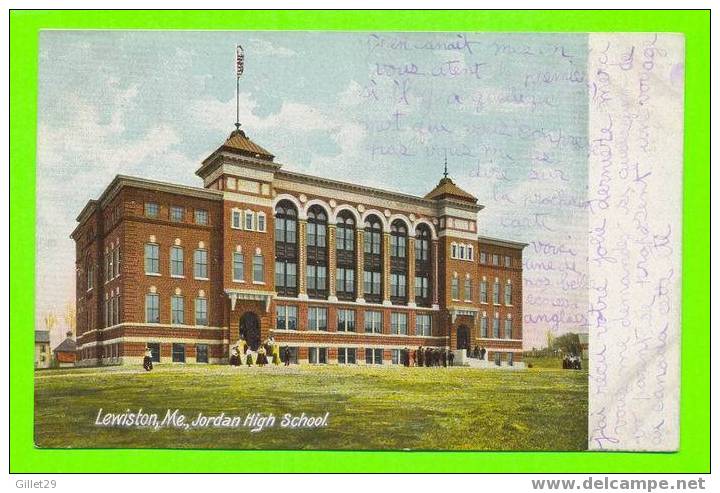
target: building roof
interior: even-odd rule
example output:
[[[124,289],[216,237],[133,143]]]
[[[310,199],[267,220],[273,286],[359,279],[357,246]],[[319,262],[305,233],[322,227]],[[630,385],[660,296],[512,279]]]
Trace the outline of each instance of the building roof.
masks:
[[[490,237],[482,236],[478,236],[478,240],[480,243],[498,246],[503,247],[512,248],[522,250],[529,245],[526,243],[519,242]]]
[[[72,337],[68,337],[53,350],[55,352],[76,352],[76,341]]]
[[[477,202],[477,198],[457,186],[448,176],[442,178],[436,187],[425,196],[426,199],[438,200],[446,198],[452,198],[464,201],[475,203]]]
[[[241,154],[247,156],[270,160],[271,162],[274,158],[274,155],[248,138],[244,131],[237,129],[232,132],[221,147],[223,149]]]
[[[35,330],[35,342],[40,343],[49,343],[50,341],[50,335],[48,330]]]

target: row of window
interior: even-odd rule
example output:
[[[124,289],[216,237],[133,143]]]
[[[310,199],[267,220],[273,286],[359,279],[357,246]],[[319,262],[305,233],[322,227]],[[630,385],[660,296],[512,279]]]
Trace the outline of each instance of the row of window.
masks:
[[[186,363],[186,345],[183,343],[173,343],[171,350],[171,362]],[[196,363],[209,363],[209,346],[206,344],[195,344],[196,354]],[[120,357],[120,347],[119,343],[104,345],[102,357],[114,359]],[[153,362],[161,362],[160,347],[160,343],[155,342],[151,342],[147,344],[152,354],[152,358]],[[83,348],[80,355],[82,360],[88,359],[93,355],[92,348]]]
[[[186,344],[182,343],[173,343],[171,349],[171,361],[177,363],[186,363]],[[197,363],[209,363],[209,346],[206,344],[195,344],[196,360]],[[147,345],[151,352],[152,362],[161,363],[160,343],[149,342]]]
[[[145,311],[146,315],[145,319],[147,323],[160,323],[160,295],[156,293],[148,293],[145,297]],[[170,301],[171,324],[181,325],[185,325],[185,298],[180,295],[172,295]],[[194,325],[201,326],[208,326],[208,307],[207,298],[197,297],[194,302]]]
[[[104,317],[105,327],[113,326],[119,324],[121,321],[120,309],[121,303],[120,304],[121,299],[119,295],[108,298],[104,302]]]
[[[119,246],[112,249],[104,255],[105,284],[106,283],[120,276],[120,251]]]
[[[160,275],[160,250],[159,245],[152,243],[145,243],[145,249],[144,262],[146,274],[155,275]],[[193,256],[193,271],[195,279],[208,280],[208,252],[204,249],[195,249]],[[173,277],[185,277],[184,256],[184,249],[179,246],[172,246],[170,249],[170,275]]]
[[[488,264],[488,259],[490,259],[490,265],[497,266],[501,266],[501,256],[498,254],[494,254],[490,255],[485,252],[480,252],[480,264]],[[509,268],[512,266],[512,258],[509,256],[502,257],[504,267]]]
[[[452,259],[466,260],[471,261],[474,259],[474,246],[467,244],[460,244],[453,242],[451,245],[451,253],[450,255]],[[501,259],[505,268],[510,268],[512,264],[512,258],[509,256],[502,256],[498,254],[492,254],[490,255],[486,252],[480,252],[480,264],[488,264],[488,258],[490,261],[490,265],[497,266],[501,266]]]
[[[233,209],[231,215],[231,226],[233,229],[237,229],[249,231],[263,232],[267,232],[267,223],[266,214],[263,212],[259,212],[248,210]]]
[[[276,305],[276,330],[299,330],[297,306],[289,305]],[[315,331],[328,331],[328,315],[326,307],[309,307],[306,330]],[[336,328],[338,332],[356,332],[356,311],[351,309],[337,309],[337,323]],[[364,332],[380,334],[383,332],[383,313],[379,311],[369,311],[364,311]],[[405,313],[391,312],[391,334],[400,335],[408,335],[408,315]],[[415,327],[415,336],[431,336],[431,314],[416,314]]]
[[[172,205],[169,209],[168,217],[171,222],[185,222],[186,210],[183,206]],[[209,222],[209,215],[207,210],[203,209],[194,209],[193,214],[194,224],[207,225]],[[144,205],[144,213],[147,218],[158,218],[160,213],[160,207],[157,203],[151,202],[146,202]]]
[[[358,348],[351,348],[339,347],[337,350],[337,360],[338,364],[357,364],[358,352]],[[325,347],[310,347],[308,350],[308,362],[311,364],[327,364],[329,350]],[[384,364],[383,357],[383,348],[366,348],[364,353],[366,365],[380,365]],[[391,349],[391,363],[395,365],[402,364],[400,349]]]
[[[504,332],[501,336],[500,327],[500,320],[499,315],[497,312],[492,320],[492,334],[488,334],[488,319],[485,315],[480,318],[480,337],[485,338],[492,338],[499,339],[503,337],[506,339],[513,339],[513,328],[512,319],[504,319]]]
[[[451,282],[451,298],[455,301],[462,299],[469,301],[473,301],[472,284],[472,279],[466,278],[463,283],[463,293],[460,292],[460,280],[454,277]],[[480,303],[488,303],[488,282],[484,280],[480,282],[480,295],[479,297]],[[504,304],[508,306],[512,306],[512,284],[506,282],[504,289]],[[500,304],[501,287],[498,279],[493,283],[493,304],[498,305]]]

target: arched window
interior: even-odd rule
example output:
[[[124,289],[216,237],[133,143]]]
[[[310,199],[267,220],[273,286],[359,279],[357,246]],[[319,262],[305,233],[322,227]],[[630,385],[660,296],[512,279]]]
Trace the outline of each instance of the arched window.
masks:
[[[417,227],[416,233],[415,244],[415,301],[418,306],[431,306],[430,282],[432,269],[430,250],[431,233],[427,225],[422,224]]]
[[[297,296],[298,292],[297,285],[297,260],[298,256],[297,241],[297,211],[291,201],[280,201],[275,208],[275,285],[277,293],[282,296]]]
[[[390,256],[391,270],[390,297],[392,302],[396,304],[407,304],[407,228],[404,222],[400,220],[396,220],[391,224],[390,243]]]
[[[338,299],[347,300],[353,300],[355,296],[355,220],[352,214],[348,211],[341,211],[337,217],[336,228],[336,294]]]
[[[327,264],[328,260],[327,247],[327,215],[323,208],[318,205],[314,205],[308,210],[307,225],[307,270],[306,274],[307,288],[307,293],[310,298],[327,298]]]
[[[371,302],[380,302],[382,296],[381,292],[382,286],[382,266],[383,262],[381,245],[382,233],[382,226],[379,218],[374,215],[370,215],[365,219],[364,230],[364,270],[363,274],[364,296],[365,300]]]

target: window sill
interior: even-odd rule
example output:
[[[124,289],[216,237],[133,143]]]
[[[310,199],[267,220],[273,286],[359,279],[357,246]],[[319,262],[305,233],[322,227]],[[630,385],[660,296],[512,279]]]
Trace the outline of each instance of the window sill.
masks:
[[[204,281],[209,281],[210,279],[206,277],[194,277],[195,280]]]
[[[257,285],[264,285],[267,284],[263,281],[252,281],[252,284]]]
[[[236,279],[232,279],[234,280],[231,282],[238,283],[245,283],[245,281],[241,279],[240,280]]]
[[[150,276],[157,277],[161,277],[161,275],[160,273],[146,272],[145,275]]]
[[[183,279],[186,277],[183,275],[172,275],[171,273],[170,277],[176,279]]]

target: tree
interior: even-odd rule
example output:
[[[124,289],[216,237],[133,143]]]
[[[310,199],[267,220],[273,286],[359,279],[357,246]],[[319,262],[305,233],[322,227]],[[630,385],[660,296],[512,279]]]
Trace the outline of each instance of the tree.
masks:
[[[555,338],[553,342],[553,348],[562,350],[566,354],[580,355],[580,344],[579,337],[577,333],[567,333],[562,335]]]
[[[43,318],[43,321],[47,330],[50,331],[57,326],[57,318],[55,314],[51,311],[47,311]]]
[[[74,336],[76,327],[76,310],[75,305],[71,302],[67,302],[65,309],[64,318],[67,328]]]

